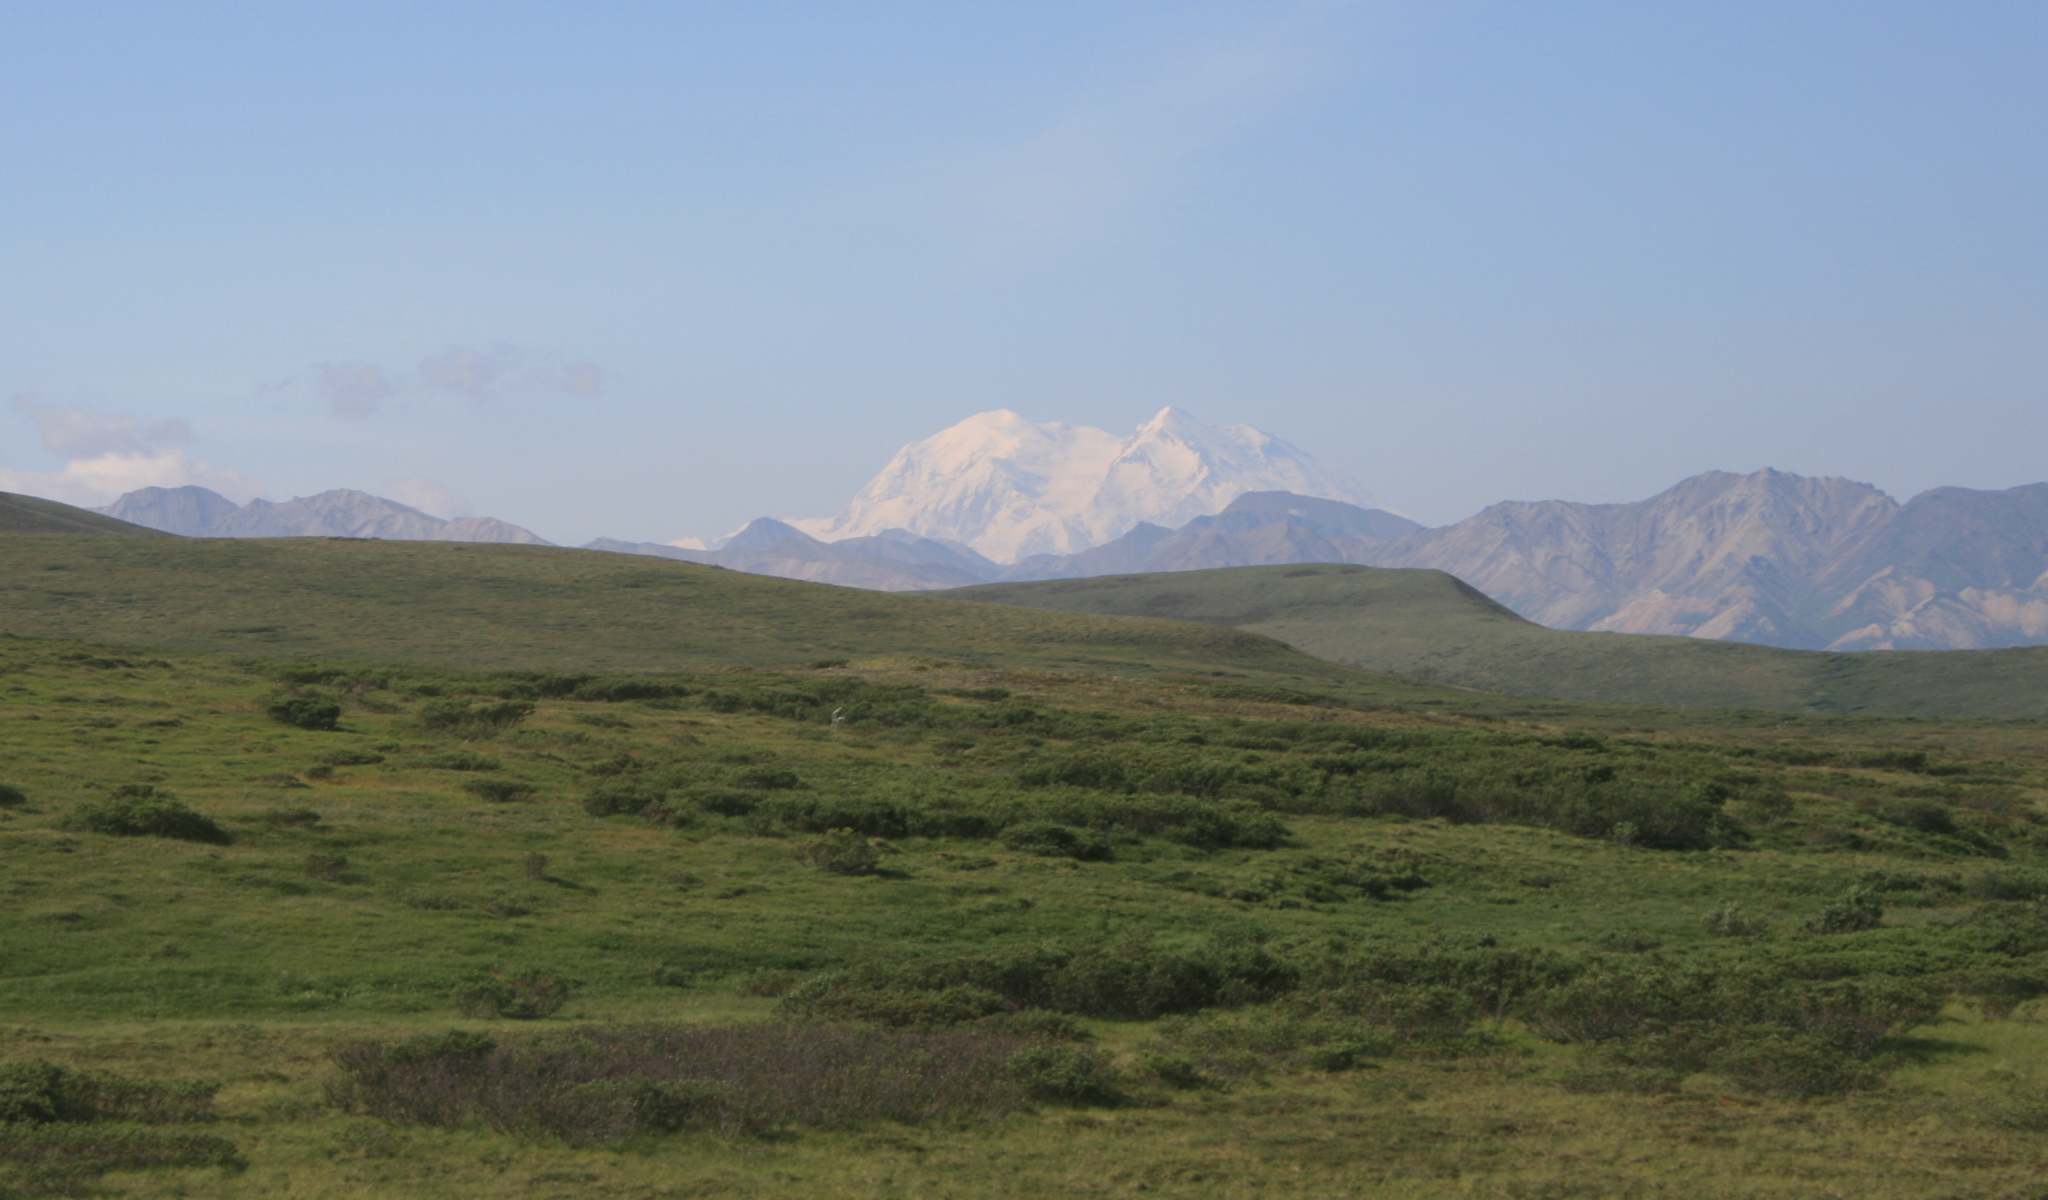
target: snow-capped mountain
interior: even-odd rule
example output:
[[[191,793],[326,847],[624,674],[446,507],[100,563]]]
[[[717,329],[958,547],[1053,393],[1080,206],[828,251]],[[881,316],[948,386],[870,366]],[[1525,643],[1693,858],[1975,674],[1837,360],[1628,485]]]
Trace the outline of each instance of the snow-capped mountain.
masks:
[[[1126,437],[1088,426],[1033,422],[1008,409],[982,413],[903,449],[835,517],[788,522],[813,537],[831,541],[899,529],[963,544],[997,562],[1011,562],[1035,554],[1073,554],[1119,537],[1144,522],[1175,528],[1198,516],[1216,513],[1247,492],[1274,491],[1363,503],[1363,494],[1296,447],[1249,426],[1210,427],[1169,406]]]

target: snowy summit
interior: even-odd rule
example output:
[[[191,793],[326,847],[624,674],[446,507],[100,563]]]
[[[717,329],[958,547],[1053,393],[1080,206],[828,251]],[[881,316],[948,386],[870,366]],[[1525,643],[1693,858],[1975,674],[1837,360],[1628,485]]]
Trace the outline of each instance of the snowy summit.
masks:
[[[1247,425],[1212,428],[1169,406],[1126,437],[1094,427],[1030,421],[1009,409],[979,413],[927,439],[906,446],[834,517],[788,522],[824,541],[875,535],[894,529],[964,544],[997,562],[1013,562],[1033,553],[1072,554],[1121,536],[1142,521],[1175,528],[1195,517],[1216,513],[1246,492],[1275,491],[1362,503],[1365,498],[1354,486],[1325,470],[1301,449]]]

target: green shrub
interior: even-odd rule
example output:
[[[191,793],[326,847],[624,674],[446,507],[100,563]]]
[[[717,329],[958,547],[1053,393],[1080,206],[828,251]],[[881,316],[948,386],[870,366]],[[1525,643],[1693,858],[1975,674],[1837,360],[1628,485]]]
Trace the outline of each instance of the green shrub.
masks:
[[[481,778],[462,782],[461,786],[464,791],[491,803],[504,803],[528,799],[538,793],[534,785],[516,780],[493,778]]]
[[[383,754],[372,751],[344,748],[325,752],[318,757],[320,762],[335,766],[356,766],[381,764],[386,760]]]
[[[382,1057],[385,1064],[396,1064],[443,1059],[473,1060],[483,1058],[496,1048],[497,1043],[488,1035],[470,1031],[452,1030],[436,1034],[423,1034],[382,1048]]]
[[[230,838],[213,820],[191,809],[173,795],[149,785],[121,785],[106,799],[82,804],[74,808],[64,823],[68,828],[115,836],[148,836],[224,845]]]
[[[1724,904],[1713,910],[1706,919],[1705,925],[1708,935],[1716,937],[1743,938],[1759,936],[1769,931],[1769,922],[1763,916],[1751,913],[1735,904]]]
[[[881,851],[852,829],[841,828],[833,831],[800,848],[796,853],[799,862],[839,875],[872,875],[879,869],[882,857]]]
[[[28,803],[28,796],[22,789],[5,783],[0,783],[0,809],[5,809],[22,807]]]
[[[420,761],[420,766],[427,768],[460,771],[495,771],[501,769],[501,762],[493,757],[465,750],[430,757]]]
[[[265,709],[266,714],[273,720],[302,729],[318,731],[334,731],[339,729],[339,720],[342,712],[340,704],[325,697],[305,695],[281,698],[268,704]]]
[[[1011,1055],[1006,1064],[1007,1071],[1020,1082],[1031,1099],[1042,1102],[1078,1106],[1113,1106],[1126,1100],[1119,1071],[1099,1052],[1082,1046],[1047,1043],[1023,1047]]]
[[[1837,934],[1865,931],[1876,927],[1882,922],[1883,906],[1873,891],[1861,886],[1851,889],[1804,926],[1807,932],[1818,934]]]
[[[620,815],[643,815],[662,806],[668,795],[664,789],[638,780],[613,780],[599,784],[588,792],[582,802],[583,809],[591,815],[601,817]]]
[[[484,703],[466,700],[436,702],[422,707],[419,718],[421,728],[430,731],[445,732],[467,730],[499,730],[511,728],[525,720],[535,710],[532,702],[521,700],[506,700]]]
[[[538,1019],[554,1015],[566,1002],[577,986],[573,980],[546,969],[532,969],[512,974],[492,973],[473,977],[460,983],[451,995],[458,1012],[472,1018]]]
[[[205,1119],[211,1115],[213,1099],[221,1084],[207,1079],[173,1083],[146,1083],[103,1072],[81,1071],[39,1059],[0,1063],[0,1128],[9,1123],[44,1124],[108,1120],[166,1123]]]
[[[1108,841],[1098,834],[1074,830],[1063,825],[1045,821],[1034,821],[1011,826],[1002,833],[1003,845],[1014,851],[1049,857],[1064,857],[1087,861],[1104,861],[1112,857],[1112,851]]]
[[[348,858],[339,855],[315,853],[308,856],[305,863],[306,874],[313,878],[331,881],[340,879],[347,871],[350,865]]]
[[[1821,1037],[1781,1029],[1765,1028],[1737,1033],[1712,1057],[1710,1065],[1747,1090],[1796,1096],[1831,1095],[1872,1085],[1878,1079],[1877,1071]]]

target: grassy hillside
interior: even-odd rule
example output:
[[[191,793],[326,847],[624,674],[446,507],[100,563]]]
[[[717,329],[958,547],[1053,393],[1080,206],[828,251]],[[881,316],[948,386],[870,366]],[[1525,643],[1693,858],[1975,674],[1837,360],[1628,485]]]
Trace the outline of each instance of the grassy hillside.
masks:
[[[1302,707],[1191,683],[914,663],[706,675],[340,666],[0,636],[0,887],[0,1100],[21,1115],[0,1123],[0,1194],[304,1198],[760,1195],[1018,1197],[1146,1190],[1175,1196],[1472,1194],[1749,1196],[2025,1196],[2048,1166],[2048,1033],[2035,1017],[2048,983],[2048,835],[2043,724],[1783,717],[1745,734],[1713,717],[1662,733],[1607,734],[1401,708]],[[409,637],[436,637],[453,592],[419,613]]]
[[[87,533],[169,537],[162,532],[61,503],[31,496],[0,492],[0,533],[45,533],[64,534]]]
[[[804,583],[655,558],[545,547],[336,539],[139,539],[0,534],[0,632],[129,641],[189,651],[261,656],[341,657],[463,666],[614,671],[800,667],[824,659],[907,662],[909,658],[1107,674],[1186,673],[1385,702],[1467,703],[1469,693],[1336,667],[1260,636],[1195,624],[1021,609]]]
[[[1329,565],[1256,567],[973,587],[944,595],[1081,613],[1139,615],[1207,622],[1265,635],[1332,662],[1497,692],[1596,701],[1908,715],[2048,716],[2048,646],[1989,651],[1827,653],[1789,650],[1687,638],[1551,630],[1529,623],[1444,572]]]

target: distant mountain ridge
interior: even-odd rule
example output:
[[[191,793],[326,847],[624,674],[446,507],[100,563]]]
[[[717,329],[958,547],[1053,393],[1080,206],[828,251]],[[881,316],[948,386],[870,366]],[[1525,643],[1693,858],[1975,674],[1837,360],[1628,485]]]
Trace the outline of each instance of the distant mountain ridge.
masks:
[[[283,502],[256,500],[240,506],[207,488],[188,486],[176,488],[151,487],[129,492],[97,512],[137,525],[190,537],[285,537],[308,536],[353,537],[398,540],[504,543],[553,545],[530,531],[492,518],[444,519],[387,499],[351,489],[336,489]]]
[[[1036,554],[1069,555],[1100,545],[1146,522],[1171,528],[1219,510],[1247,491],[1282,491],[1352,502],[1363,496],[1297,447],[1249,426],[1210,427],[1169,406],[1125,437],[1094,427],[1032,422],[1009,409],[981,413],[903,449],[832,518],[789,521],[788,525],[820,540],[835,541],[899,529],[920,536],[960,543],[995,561],[1010,562]]]
[[[1534,621],[1553,628],[1680,635],[1808,649],[1965,649],[2019,646],[2048,640],[2048,483],[1994,492],[1941,487],[1901,504],[1870,485],[1834,478],[1815,479],[1768,469],[1748,475],[1706,472],[1644,501],[1599,506],[1559,501],[1499,503],[1456,525],[1409,535],[1362,560],[1371,565],[1444,569]]]
[[[1395,514],[1281,492],[1255,492],[1238,496],[1219,514],[1194,518],[1175,532],[1146,522],[1108,544],[1070,555],[1038,555],[1010,565],[998,564],[960,543],[893,529],[869,536],[824,542],[785,522],[762,517],[711,551],[668,544],[597,539],[582,548],[645,554],[789,578],[890,591],[932,590],[995,582],[1202,569],[1206,567],[1351,560],[1331,556],[1367,554],[1386,541],[1422,527]]]

